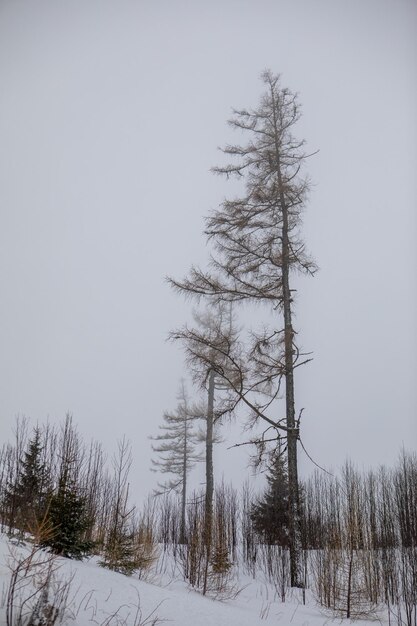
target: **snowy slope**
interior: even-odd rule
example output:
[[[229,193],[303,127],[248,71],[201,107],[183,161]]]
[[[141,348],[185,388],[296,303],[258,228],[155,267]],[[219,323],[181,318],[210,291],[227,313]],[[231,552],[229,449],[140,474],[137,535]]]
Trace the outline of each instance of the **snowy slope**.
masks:
[[[57,574],[59,580],[72,579],[65,616],[62,623],[66,625],[89,626],[96,624],[104,626],[127,626],[152,625],[155,618],[175,626],[251,626],[277,624],[297,626],[319,626],[329,622],[329,617],[316,604],[310,594],[304,607],[300,597],[297,590],[283,603],[276,598],[273,588],[260,580],[252,580],[243,576],[238,582],[240,591],[236,597],[223,601],[213,600],[189,589],[179,575],[173,578],[170,574],[155,575],[153,583],[146,582],[109,571],[99,566],[95,559],[81,562],[61,558],[56,560],[59,567]],[[9,565],[13,563],[11,551],[20,555],[28,554],[28,548],[11,546],[3,534],[0,538],[0,586],[1,592],[0,626],[6,625],[6,598],[10,577]],[[365,626],[376,622],[361,620],[361,624]]]

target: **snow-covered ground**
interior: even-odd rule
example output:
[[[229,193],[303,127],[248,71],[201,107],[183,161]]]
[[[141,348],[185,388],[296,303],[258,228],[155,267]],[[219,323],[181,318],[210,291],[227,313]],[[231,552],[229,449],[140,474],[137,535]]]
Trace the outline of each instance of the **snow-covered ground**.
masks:
[[[276,624],[287,626],[317,626],[327,624],[335,619],[335,623],[342,623],[340,619],[336,619],[323,611],[309,592],[306,597],[306,605],[302,603],[301,592],[294,591],[288,595],[284,603],[279,600],[272,586],[261,580],[254,580],[242,574],[234,583],[239,591],[235,597],[220,601],[205,597],[190,588],[169,562],[162,573],[154,573],[148,582],[109,571],[100,566],[95,558],[81,562],[60,558],[54,563],[59,566],[55,577],[61,581],[71,580],[66,609],[62,623],[67,625],[88,626],[95,624],[103,626],[150,626],[161,622],[179,626],[250,626]],[[4,535],[0,535],[0,587],[1,593],[0,626],[6,625],[7,593],[11,577],[11,566],[16,565],[15,557],[20,558],[28,554],[31,548],[11,545]],[[374,620],[360,620],[363,626],[375,624]],[[378,615],[381,624],[388,623],[385,615]],[[29,588],[23,588],[21,599],[29,594]],[[44,554],[37,555],[44,558]]]

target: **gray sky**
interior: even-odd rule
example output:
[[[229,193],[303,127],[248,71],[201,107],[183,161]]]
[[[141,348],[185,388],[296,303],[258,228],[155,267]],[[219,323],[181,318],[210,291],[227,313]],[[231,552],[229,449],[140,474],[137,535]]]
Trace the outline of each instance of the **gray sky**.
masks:
[[[417,135],[417,4],[411,0],[227,0],[210,2],[170,0],[64,1],[1,0],[0,9],[0,411],[2,440],[9,438],[15,415],[24,414],[35,420],[60,421],[69,410],[85,436],[98,438],[111,453],[116,439],[126,434],[132,441],[135,458],[133,482],[139,501],[157,481],[150,471],[150,435],[156,432],[163,410],[173,408],[179,379],[183,373],[181,352],[164,341],[169,330],[183,323],[191,308],[165,286],[164,275],[183,276],[192,262],[204,263],[207,253],[201,219],[232,191],[226,182],[209,174],[209,168],[220,160],[216,148],[232,138],[226,124],[232,107],[256,106],[262,89],[258,74],[267,67],[282,75],[282,83],[300,94],[304,115],[297,132],[317,154],[307,166],[315,184],[305,218],[304,236],[321,269],[316,278],[299,281],[296,322],[303,348],[314,351],[314,361],[297,377],[297,407],[305,407],[304,441],[310,453],[325,467],[337,466],[348,456],[360,465],[393,463],[401,447],[416,449],[417,297],[416,207]],[[246,461],[247,450],[233,450],[219,456],[217,470],[238,479]],[[304,474],[313,467],[301,458]]]

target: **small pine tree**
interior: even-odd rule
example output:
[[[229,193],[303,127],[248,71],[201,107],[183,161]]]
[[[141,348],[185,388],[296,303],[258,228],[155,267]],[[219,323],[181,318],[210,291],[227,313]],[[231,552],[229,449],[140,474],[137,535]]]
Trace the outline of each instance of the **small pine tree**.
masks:
[[[58,454],[60,459],[60,464],[57,489],[52,495],[48,509],[47,520],[50,536],[45,539],[41,545],[47,546],[56,554],[71,558],[80,559],[87,555],[93,548],[92,542],[85,540],[92,521],[87,514],[86,498],[78,480],[81,467],[81,447],[79,437],[72,423],[72,417],[68,413],[62,428]]]
[[[51,530],[50,536],[43,541],[42,545],[49,547],[54,553],[68,558],[81,559],[92,551],[93,545],[92,541],[86,541],[84,537],[91,523],[86,514],[86,503],[85,499],[79,492],[79,490],[74,480],[68,478],[65,480],[61,480],[57,492],[52,496],[48,513],[48,520]]]
[[[129,523],[130,511],[124,515],[120,515],[119,523],[110,532],[105,546],[104,557],[100,564],[105,567],[114,571],[127,575],[132,575],[135,570],[139,568],[138,547],[135,534],[133,529],[129,527]]]
[[[283,546],[288,546],[288,477],[286,463],[281,454],[275,454],[269,466],[266,478],[268,484],[267,488],[261,498],[253,506],[251,514],[254,529],[266,544],[277,544]]]
[[[129,443],[124,436],[118,443],[118,451],[113,460],[115,473],[114,478],[110,521],[104,548],[104,556],[100,564],[112,570],[129,576],[140,566],[139,562],[137,540],[134,530],[134,515],[135,507],[129,508],[128,502],[129,498],[129,488],[128,477],[132,460],[131,449]]]
[[[143,527],[135,528],[132,510],[119,515],[119,524],[111,529],[104,547],[104,555],[99,564],[109,569],[128,576],[132,575],[135,571],[144,572],[151,566],[156,557],[156,546],[151,529]]]
[[[14,511],[14,525],[22,531],[33,531],[44,517],[46,513],[51,492],[49,474],[46,466],[41,457],[42,453],[41,433],[39,428],[35,428],[33,437],[29,442],[20,465],[19,473],[15,482],[9,486],[5,496],[5,506]]]
[[[232,564],[229,558],[229,552],[227,547],[224,543],[220,543],[215,546],[211,560],[211,567],[213,572],[217,574],[223,574],[229,571],[232,566]]]

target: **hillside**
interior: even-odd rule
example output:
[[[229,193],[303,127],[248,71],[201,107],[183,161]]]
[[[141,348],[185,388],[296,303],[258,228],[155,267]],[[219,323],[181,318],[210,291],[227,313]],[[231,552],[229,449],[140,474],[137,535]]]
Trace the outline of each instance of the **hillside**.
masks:
[[[66,608],[57,622],[65,625],[90,626],[95,623],[104,626],[150,626],[160,623],[166,623],[176,626],[250,626],[276,624],[299,626],[318,626],[329,622],[333,617],[322,611],[311,594],[307,594],[306,605],[302,605],[300,593],[295,591],[283,602],[279,600],[272,586],[261,579],[254,580],[242,574],[233,583],[238,591],[237,596],[221,601],[203,596],[189,588],[171,560],[165,559],[164,572],[150,574],[151,583],[109,571],[99,566],[95,557],[83,562],[59,558],[53,562],[56,566],[55,581],[71,581]],[[16,563],[12,555],[27,556],[31,547],[12,545],[4,534],[0,536],[0,582],[2,593],[0,623],[6,625],[6,597],[11,575],[8,564]],[[30,596],[30,585],[21,587],[20,602]],[[375,619],[364,619],[359,622],[364,626],[375,624]],[[380,615],[380,624],[389,623]],[[56,582],[51,584],[51,589],[56,589]],[[43,559],[46,553],[40,553]]]

